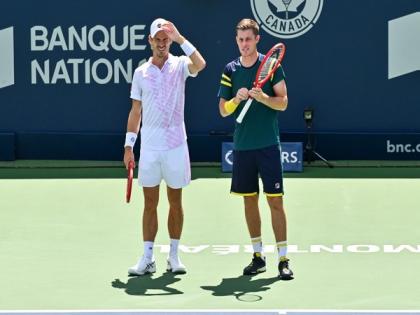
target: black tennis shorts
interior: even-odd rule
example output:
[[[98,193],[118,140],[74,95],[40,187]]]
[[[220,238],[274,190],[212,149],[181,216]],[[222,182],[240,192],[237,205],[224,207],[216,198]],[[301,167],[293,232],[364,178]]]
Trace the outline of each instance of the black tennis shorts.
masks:
[[[271,196],[283,196],[283,175],[281,157],[281,150],[279,144],[267,147],[253,150],[233,151],[233,166],[231,188],[231,193],[247,196],[255,195],[259,193],[259,176],[261,177],[263,184],[263,190],[266,195]]]

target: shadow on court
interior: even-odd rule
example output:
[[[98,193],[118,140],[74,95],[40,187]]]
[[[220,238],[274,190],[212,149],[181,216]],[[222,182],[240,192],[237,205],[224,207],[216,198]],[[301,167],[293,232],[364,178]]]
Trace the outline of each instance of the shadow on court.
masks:
[[[230,295],[235,297],[239,300],[246,302],[255,302],[263,299],[258,295],[252,293],[264,292],[270,289],[269,285],[273,284],[275,282],[279,281],[278,277],[265,278],[253,280],[253,276],[248,276],[242,275],[235,278],[223,278],[220,284],[215,286],[201,286],[202,289],[206,290],[213,291],[212,296],[228,296]]]
[[[128,278],[127,284],[123,282],[119,279],[115,279],[112,283],[112,287],[120,289],[125,289],[125,292],[130,295],[156,296],[160,295],[164,295],[183,294],[183,292],[168,286],[170,285],[181,280],[182,279],[176,278],[177,275],[170,272],[166,272],[157,278],[153,278],[153,275],[149,274],[143,276],[133,277]]]

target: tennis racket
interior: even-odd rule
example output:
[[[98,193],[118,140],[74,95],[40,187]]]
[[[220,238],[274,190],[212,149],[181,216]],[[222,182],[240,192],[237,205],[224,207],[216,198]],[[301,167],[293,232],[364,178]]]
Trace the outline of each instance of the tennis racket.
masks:
[[[286,46],[282,43],[278,43],[270,49],[263,59],[257,71],[256,77],[252,87],[262,88],[264,85],[270,78],[280,66],[284,56]],[[245,104],[242,110],[236,120],[237,123],[242,123],[243,120],[253,100],[254,99],[250,97]]]
[[[132,160],[130,160],[128,166],[127,187],[126,185],[126,202],[128,203],[130,202],[132,187],[133,176],[134,170],[134,161]]]

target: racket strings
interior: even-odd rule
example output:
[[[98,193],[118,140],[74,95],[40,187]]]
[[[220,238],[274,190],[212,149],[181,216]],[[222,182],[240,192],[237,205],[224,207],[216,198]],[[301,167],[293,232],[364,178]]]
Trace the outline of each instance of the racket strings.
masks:
[[[280,49],[275,50],[273,53],[266,61],[262,67],[258,78],[258,81],[262,81],[270,74],[272,70],[275,66],[280,54]]]

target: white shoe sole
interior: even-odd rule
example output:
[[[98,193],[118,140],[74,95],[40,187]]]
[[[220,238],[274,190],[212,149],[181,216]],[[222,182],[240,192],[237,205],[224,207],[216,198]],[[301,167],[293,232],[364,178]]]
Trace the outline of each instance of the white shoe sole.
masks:
[[[182,267],[178,268],[172,268],[172,267],[169,261],[167,263],[167,271],[171,272],[175,274],[186,274],[186,270],[185,266],[183,269]]]
[[[137,269],[133,268],[129,268],[128,273],[129,275],[138,276],[144,275],[147,274],[151,274],[156,272],[156,268],[155,266],[152,268],[150,268],[144,271],[138,271]]]

